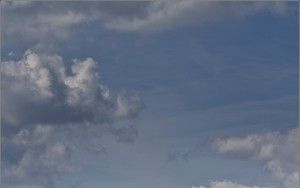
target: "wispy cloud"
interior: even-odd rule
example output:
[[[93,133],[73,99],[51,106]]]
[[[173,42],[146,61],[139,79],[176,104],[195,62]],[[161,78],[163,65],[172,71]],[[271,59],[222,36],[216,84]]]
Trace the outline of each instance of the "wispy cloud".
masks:
[[[164,1],[142,2],[91,2],[87,3],[81,2],[56,2],[57,6],[52,6],[55,2],[38,2],[18,3],[3,3],[3,10],[4,17],[3,26],[4,37],[13,41],[17,35],[18,40],[38,43],[45,42],[49,43],[55,39],[67,39],[72,33],[77,26],[86,27],[87,24],[98,25],[104,29],[122,32],[147,32],[160,31],[188,25],[199,25],[231,18],[238,18],[243,17],[261,12],[268,12],[280,15],[288,14],[293,12],[293,7],[286,2],[234,2],[230,3],[226,2],[206,2],[194,0],[181,1],[183,0],[170,1],[162,0]]]
[[[147,7],[145,17],[137,16],[129,19],[125,17],[118,19],[114,19],[110,20],[104,24],[106,28],[111,29],[125,31],[158,31],[160,30],[174,28],[185,25],[200,25],[209,22],[213,22],[223,20],[227,18],[242,17],[257,13],[259,12],[268,11],[273,13],[282,15],[288,12],[288,5],[283,2],[255,2],[241,3],[237,2],[233,3],[211,2],[206,2],[194,0],[183,1],[181,0],[175,1],[155,1]]]

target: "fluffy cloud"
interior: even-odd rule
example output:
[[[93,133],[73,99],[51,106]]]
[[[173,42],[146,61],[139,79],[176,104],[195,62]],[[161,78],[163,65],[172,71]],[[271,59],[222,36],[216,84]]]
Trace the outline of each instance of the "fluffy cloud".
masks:
[[[102,84],[98,71],[96,62],[91,58],[82,61],[75,60],[68,71],[65,67],[61,57],[58,56],[40,55],[28,50],[20,61],[11,61],[3,62],[2,66],[3,114],[4,123],[20,125],[32,123],[69,123],[81,121],[97,122],[102,121],[109,121],[116,119],[133,117],[137,116],[143,105],[141,98],[135,94],[131,95],[125,92],[116,95],[115,97],[111,95],[108,88]],[[27,110],[30,105],[31,109]]]
[[[246,159],[252,159],[262,161],[265,163],[265,167],[279,182],[281,187],[288,188],[294,188],[299,186],[299,175],[300,155],[299,151],[300,145],[300,139],[299,141],[300,133],[299,128],[291,130],[287,135],[277,133],[257,134],[249,135],[243,138],[238,137],[234,137],[225,139],[219,139],[214,143],[216,151],[220,154],[231,158]]]
[[[99,137],[104,134],[109,134],[114,136],[118,142],[132,142],[137,134],[135,127],[131,125],[120,127],[114,127],[113,122],[135,118],[144,106],[141,98],[137,94],[125,92],[113,95],[106,86],[102,84],[98,64],[91,58],[80,60],[75,59],[69,67],[65,65],[61,57],[56,55],[39,54],[28,50],[20,61],[7,61],[2,63],[1,78],[2,104],[1,102],[2,136],[2,178],[4,183],[36,186],[51,187],[61,175],[73,169],[67,164],[73,149],[84,148],[93,151],[98,150],[103,151],[101,144],[96,142]]]
[[[299,186],[299,175],[300,155],[299,151],[300,145],[300,128],[296,128],[285,134],[281,134],[274,132],[263,134],[255,134],[249,135],[245,137],[234,137],[218,139],[212,144],[217,153],[232,159],[249,159],[258,160],[264,162],[266,168],[273,176],[279,183],[279,185],[274,187],[287,188],[295,188]],[[231,181],[216,181],[207,186],[193,186],[190,188],[263,188],[262,186],[246,185],[239,184]]]
[[[239,184],[229,181],[220,181],[218,182],[212,182],[210,186],[207,187],[203,186],[193,186],[190,188],[261,188],[263,187],[253,186],[247,186]]]

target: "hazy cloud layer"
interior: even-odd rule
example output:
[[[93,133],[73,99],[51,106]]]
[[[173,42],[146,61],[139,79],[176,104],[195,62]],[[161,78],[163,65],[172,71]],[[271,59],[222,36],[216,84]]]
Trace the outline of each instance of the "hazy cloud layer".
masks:
[[[49,2],[3,3],[3,31],[5,39],[37,43],[41,44],[46,42],[49,44],[54,39],[66,39],[72,34],[72,30],[78,26],[85,28],[88,25],[98,25],[107,30],[112,30],[126,32],[151,32],[180,27],[186,25],[200,25],[205,23],[214,22],[230,18],[238,18],[262,12],[268,12],[272,14],[283,15],[294,12],[292,8],[287,2],[236,2],[230,3],[226,2],[205,2],[194,0],[179,0],[173,1],[161,0],[163,1],[144,2],[84,2]]]
[[[15,42],[21,41],[31,43],[38,45],[38,48],[44,48],[43,44],[46,43],[50,45],[53,41],[58,40],[66,39],[70,37],[75,28],[79,26],[84,29],[89,25],[97,25],[100,27],[105,23],[112,19],[116,19],[123,17],[131,18],[131,17],[143,14],[144,6],[149,2],[49,2],[35,2],[25,1],[21,3],[15,2],[6,2],[8,1],[2,3],[3,16],[2,27],[4,41]]]
[[[195,0],[181,1],[183,0],[178,0],[174,1],[153,1],[147,8],[145,17],[137,16],[133,18],[126,18],[114,19],[109,21],[105,23],[105,27],[109,29],[119,30],[126,31],[156,31],[173,27],[178,27],[184,25],[199,25],[204,23],[217,21],[225,18],[236,17],[241,17],[257,13],[257,12],[266,11],[272,12],[276,14],[285,14],[288,10],[288,6],[283,2],[268,3],[264,2],[255,2],[241,3],[237,2],[233,3],[211,2],[206,2]]]
[[[40,185],[46,187],[52,187],[54,181],[64,173],[72,169],[68,163],[72,150],[80,147],[91,151],[104,150],[102,145],[95,141],[104,134],[113,135],[118,142],[132,142],[137,135],[137,131],[133,125],[114,127],[113,122],[125,119],[134,119],[144,106],[141,98],[136,94],[123,91],[113,96],[107,87],[102,84],[98,64],[91,58],[80,60],[75,59],[70,66],[65,66],[61,57],[56,55],[38,54],[32,51],[28,50],[20,60],[3,62],[1,71],[2,77],[1,81],[2,101],[1,105],[2,131],[2,156],[3,162],[1,179],[5,182],[11,184]]]

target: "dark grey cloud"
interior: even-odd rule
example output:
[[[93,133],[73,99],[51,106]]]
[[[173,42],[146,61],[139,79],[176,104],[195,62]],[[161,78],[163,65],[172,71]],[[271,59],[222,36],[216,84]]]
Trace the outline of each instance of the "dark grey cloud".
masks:
[[[137,128],[130,123],[123,126],[114,126],[114,122],[125,120],[132,120],[136,118],[144,106],[143,101],[139,95],[123,91],[117,94],[112,94],[108,88],[102,83],[98,65],[92,58],[81,60],[75,59],[70,66],[66,66],[61,57],[57,55],[41,54],[28,50],[20,60],[2,62],[1,73],[1,81],[2,101],[1,105],[2,133],[2,177],[3,183],[26,185],[37,185],[45,187],[52,187],[56,180],[63,174],[73,170],[68,163],[73,150],[84,149],[91,152],[100,153],[105,152],[105,147],[99,142],[99,138],[105,134],[113,135],[117,142],[131,143],[137,135]]]

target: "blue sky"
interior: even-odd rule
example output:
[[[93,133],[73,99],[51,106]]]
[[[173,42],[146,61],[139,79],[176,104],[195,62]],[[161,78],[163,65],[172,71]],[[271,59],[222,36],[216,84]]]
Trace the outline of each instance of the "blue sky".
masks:
[[[91,57],[97,64],[96,72],[100,72],[101,79],[91,83],[91,89],[102,83],[109,88],[112,98],[100,105],[101,110],[112,109],[105,103],[118,104],[116,97],[120,93],[126,92],[124,107],[116,105],[116,113],[122,112],[122,117],[90,111],[98,101],[93,101],[87,106],[67,107],[68,112],[58,108],[64,114],[56,121],[46,120],[40,117],[23,115],[22,109],[14,113],[14,107],[27,109],[34,99],[26,95],[23,99],[25,104],[8,98],[9,102],[2,104],[4,122],[1,126],[4,130],[2,144],[8,144],[23,130],[29,130],[28,144],[22,153],[15,152],[20,146],[12,144],[11,149],[6,151],[6,146],[2,151],[2,183],[4,188],[27,187],[82,188],[126,188],[132,187],[155,188],[218,188],[237,188],[242,185],[246,188],[279,187],[292,188],[297,180],[291,178],[299,161],[289,164],[287,160],[294,161],[282,154],[285,146],[298,147],[299,142],[292,139],[295,133],[298,137],[298,54],[299,50],[298,41],[299,24],[298,2],[278,3],[232,2],[200,3],[196,1],[177,1],[173,3],[166,1],[158,2],[115,2],[101,3],[75,2],[2,3],[2,41],[2,59],[7,65],[31,61],[25,58],[24,53],[31,48],[33,54],[41,57],[40,64],[48,68],[47,59],[55,54],[61,57],[67,73],[72,71],[73,58],[84,62],[84,58]],[[31,140],[37,125],[54,127],[55,131],[44,144],[47,148],[57,140],[66,148],[70,148],[70,153],[57,166],[68,168],[62,172],[60,168],[47,166],[45,161],[40,161],[42,170],[28,170],[21,161],[28,151],[36,153],[33,157],[52,155],[47,152],[40,154],[35,140]],[[16,68],[4,67],[5,78],[1,86],[3,90],[6,85],[17,85],[19,81]],[[80,121],[81,117],[69,120],[64,119],[73,109],[75,113],[94,113],[97,118]],[[59,111],[47,111],[43,114],[45,108],[58,109],[37,101],[34,109],[43,108],[41,114],[56,119]],[[279,166],[285,174],[280,177],[275,169],[270,167],[276,160]],[[6,95],[21,96],[22,90],[9,90]],[[20,157],[20,161],[9,162],[13,152]],[[36,84],[44,76],[31,76],[31,72],[27,73],[30,78],[37,79]],[[270,156],[263,155],[268,145],[272,148]],[[83,101],[93,100],[92,94],[87,93]],[[286,155],[292,156],[298,153],[291,149]],[[7,118],[17,119],[21,116],[15,125]],[[50,89],[56,88],[55,83],[50,82]],[[16,75],[8,75],[8,71],[16,71]],[[24,94],[31,85],[24,85]],[[21,171],[22,176],[16,172],[12,173],[16,168]],[[138,100],[131,100],[131,96],[138,96]],[[31,173],[39,173],[38,177],[32,177]],[[86,123],[90,126],[87,130],[83,127]],[[74,129],[66,128],[75,123]],[[37,89],[45,89],[44,83]],[[62,92],[58,87],[57,93]],[[102,151],[97,150],[101,145]]]

